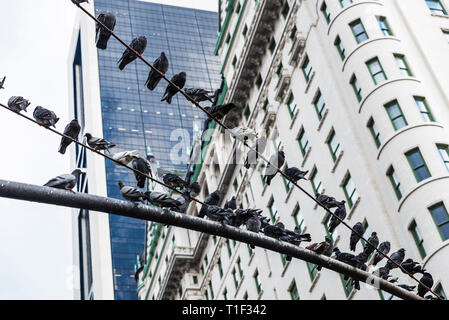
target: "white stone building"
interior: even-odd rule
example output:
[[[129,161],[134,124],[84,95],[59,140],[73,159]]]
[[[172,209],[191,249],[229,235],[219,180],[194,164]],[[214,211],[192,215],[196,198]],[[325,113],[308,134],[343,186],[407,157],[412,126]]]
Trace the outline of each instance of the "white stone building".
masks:
[[[449,27],[449,0],[285,0],[220,0],[220,32],[216,50],[223,62],[222,70],[226,83],[221,97],[224,102],[234,102],[242,108],[227,116],[226,123],[244,125],[268,133],[267,158],[279,147],[284,147],[287,165],[309,171],[308,180],[299,182],[311,195],[319,191],[347,201],[348,224],[365,223],[367,238],[375,229],[381,241],[389,240],[392,245],[391,253],[402,247],[406,249],[406,256],[421,262],[434,278],[434,289],[442,295],[449,290],[449,193],[449,102],[446,94],[449,90]],[[288,262],[278,254],[259,248],[252,250],[245,244],[176,228],[161,227],[153,224],[149,231],[148,253],[150,258],[140,278],[139,299],[391,299],[389,295],[362,284],[361,291],[352,290],[338,274],[324,268],[319,273],[313,266],[299,260]],[[246,149],[226,137],[218,126],[210,143],[202,144],[203,161],[195,166],[195,176],[203,187],[200,200],[219,187],[222,193],[222,204],[236,193],[239,205],[259,208],[274,221],[279,220],[292,230],[297,224],[316,241],[321,241],[328,232],[326,226],[329,216],[298,189],[291,187],[279,174],[268,187],[261,179],[265,164],[260,160],[257,167],[246,170],[242,164]],[[340,225],[331,236],[341,250],[348,253],[350,230]],[[399,278],[400,283],[415,284],[397,269],[391,273]],[[196,214],[197,208],[191,204],[189,214]],[[238,161],[229,161],[236,152]],[[356,253],[363,248],[359,242]]]

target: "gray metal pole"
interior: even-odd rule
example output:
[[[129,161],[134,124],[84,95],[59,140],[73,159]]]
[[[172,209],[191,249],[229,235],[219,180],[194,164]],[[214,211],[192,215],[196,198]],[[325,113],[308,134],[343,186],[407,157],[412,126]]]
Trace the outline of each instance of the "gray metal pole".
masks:
[[[351,277],[357,280],[373,285],[377,288],[383,290],[403,299],[410,300],[423,300],[420,297],[380,278],[366,272],[325,256],[316,254],[310,250],[258,234],[230,226],[224,226],[219,223],[204,219],[172,211],[141,205],[136,206],[131,202],[108,198],[82,193],[73,193],[69,191],[3,180],[0,180],[0,197],[50,204],[68,207],[84,209],[140,219],[176,226],[227,238],[246,243],[252,244],[273,251],[284,254],[309,262]]]

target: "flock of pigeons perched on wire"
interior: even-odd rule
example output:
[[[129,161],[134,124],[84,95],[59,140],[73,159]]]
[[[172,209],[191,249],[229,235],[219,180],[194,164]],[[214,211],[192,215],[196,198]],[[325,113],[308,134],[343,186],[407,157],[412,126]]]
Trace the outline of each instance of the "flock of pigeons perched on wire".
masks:
[[[138,188],[145,188],[146,175],[154,177],[148,160],[141,157],[137,150],[119,152],[111,155],[116,162],[126,166],[132,162],[138,189],[124,184],[121,180],[118,183],[122,197],[135,204],[142,203],[185,213],[191,201],[199,195],[201,187],[198,183],[186,181],[174,174],[168,173],[160,175],[164,184],[174,190],[179,191],[181,195],[175,199],[166,193],[151,191],[142,192]],[[261,232],[267,236],[296,245],[302,242],[311,242],[311,234],[302,234],[298,226],[289,231],[281,221],[270,225],[270,219],[262,215],[262,210],[237,208],[237,202],[234,196],[222,208],[218,206],[221,200],[220,190],[216,190],[207,196],[199,212],[198,217],[213,220],[229,226],[238,227],[245,225],[247,230],[256,233]],[[376,232],[372,232],[368,240],[370,245],[364,243],[363,250],[357,255],[347,252],[341,252],[333,243],[330,237],[326,236],[323,242],[310,244],[306,249],[338,260],[367,272],[367,264],[376,248],[386,256],[390,251],[390,241],[380,242]],[[423,274],[417,289],[419,296],[428,299],[437,299],[430,295],[424,296],[434,284],[432,276],[417,262],[405,258],[405,249],[401,248],[390,256],[392,262],[388,259],[385,265],[375,270],[373,274],[394,283],[399,280],[390,275],[390,271],[401,265],[401,271],[413,275],[417,273]],[[208,100],[214,103],[206,109],[216,118],[207,120],[221,120],[236,105],[230,104],[216,106],[217,94],[210,98],[208,91],[201,89],[185,89],[186,93],[197,102]],[[323,206],[328,209],[335,208],[329,224],[330,235],[346,217],[345,200],[338,201],[333,197],[324,194],[316,193],[315,198]],[[154,68],[161,72],[151,69],[145,86],[150,90],[154,90],[168,68],[168,59],[163,51],[154,62]],[[44,186],[68,190],[72,192],[82,171],[77,169],[70,174],[62,174],[48,181]],[[285,155],[282,149],[271,156],[265,171],[264,181],[269,185],[285,161]],[[55,127],[59,119],[53,111],[37,106],[32,114],[37,123],[47,128]],[[254,142],[253,149],[248,152],[244,164],[247,169],[256,164],[260,155],[264,152],[267,140],[263,135]],[[85,137],[88,145],[97,151],[107,151],[116,145],[101,138],[95,137],[86,132]],[[8,108],[17,113],[26,110],[31,103],[21,96],[12,96],[8,102]],[[355,251],[361,235],[366,232],[362,222],[354,224],[350,239],[350,251]],[[283,171],[288,180],[296,184],[301,179],[306,180],[307,171],[302,171],[295,167],[290,167]],[[111,35],[112,34],[97,23],[97,48],[104,50]],[[81,130],[78,120],[73,120],[65,127],[64,134],[76,140]],[[109,12],[101,12],[97,19],[112,31],[115,27],[116,17]],[[122,70],[138,57],[127,48],[119,61],[119,69]],[[148,41],[142,36],[132,40],[130,46],[140,54],[144,52]],[[162,99],[171,104],[172,97],[180,90],[169,84]],[[180,72],[170,80],[182,89],[186,81],[186,72]],[[58,150],[62,155],[73,141],[63,136]],[[375,266],[385,257],[376,251],[372,263]],[[246,141],[250,137],[258,137],[244,130],[240,137]],[[409,291],[414,291],[416,286],[401,284],[399,286]],[[351,279],[355,289],[360,290],[359,280]],[[5,77],[0,82],[0,89],[4,89]],[[87,0],[72,0],[72,2],[79,4]],[[290,261],[292,257],[287,256],[285,260]],[[238,134],[234,137],[239,138],[238,131],[234,131]],[[317,270],[321,270],[321,266],[317,266]],[[251,248],[256,247],[250,243]],[[345,281],[350,277],[345,276]]]

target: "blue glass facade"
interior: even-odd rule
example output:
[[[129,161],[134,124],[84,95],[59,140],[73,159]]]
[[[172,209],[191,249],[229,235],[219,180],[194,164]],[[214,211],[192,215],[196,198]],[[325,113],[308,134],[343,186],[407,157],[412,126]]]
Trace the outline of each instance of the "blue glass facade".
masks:
[[[144,158],[150,149],[163,169],[186,170],[186,163],[174,163],[170,157],[170,150],[180,141],[178,135],[171,136],[174,129],[187,129],[190,140],[182,140],[190,147],[194,126],[200,130],[205,117],[203,113],[189,102],[179,93],[174,97],[171,105],[160,101],[167,85],[166,81],[162,80],[154,91],[150,91],[144,86],[150,69],[138,59],[130,64],[121,72],[118,68],[117,63],[125,48],[111,36],[106,50],[98,50],[103,129],[104,138],[118,145],[113,151],[138,150]],[[187,72],[187,81],[185,87],[197,87],[213,91],[219,87],[221,82],[219,58],[213,55],[217,35],[218,13],[133,0],[95,0],[96,15],[102,11],[110,11],[118,17],[114,32],[129,44],[133,38],[143,35],[147,37],[148,45],[143,55],[151,64],[164,51],[169,60],[168,78],[182,71]],[[114,281],[115,299],[137,299],[134,272],[137,257],[144,248],[145,234],[145,222],[134,219],[110,215],[111,246]],[[133,173],[106,160],[106,169],[108,197],[121,198],[117,183],[120,179],[126,184],[135,186],[136,182]]]

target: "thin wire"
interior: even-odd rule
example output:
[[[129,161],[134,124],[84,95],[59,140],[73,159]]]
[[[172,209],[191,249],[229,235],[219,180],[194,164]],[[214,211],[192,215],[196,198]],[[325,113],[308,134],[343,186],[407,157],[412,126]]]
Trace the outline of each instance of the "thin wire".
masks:
[[[441,297],[407,271],[399,264],[394,261],[387,255],[382,252],[376,247],[374,246],[359,233],[318,201],[316,198],[311,195],[288,176],[279,168],[271,164],[269,160],[268,160],[254,148],[250,146],[244,141],[242,141],[244,145],[257,154],[262,159],[277,170],[282,176],[290,181],[305,194],[330,214],[336,218],[344,225],[350,229],[356,235],[379,253],[390,261],[406,274],[419,283],[440,299],[443,300]],[[217,123],[226,130],[230,131],[230,129],[218,120],[198,103],[188,95],[179,87],[170,80],[161,72],[152,65],[140,54],[117,36],[113,31],[108,28],[100,21],[92,15],[78,3],[73,3],[79,8],[100,25],[111,33],[111,35],[132,52],[148,66],[160,74],[162,78],[175,88],[190,101],[204,112]],[[235,137],[235,136],[231,131],[231,135]]]

